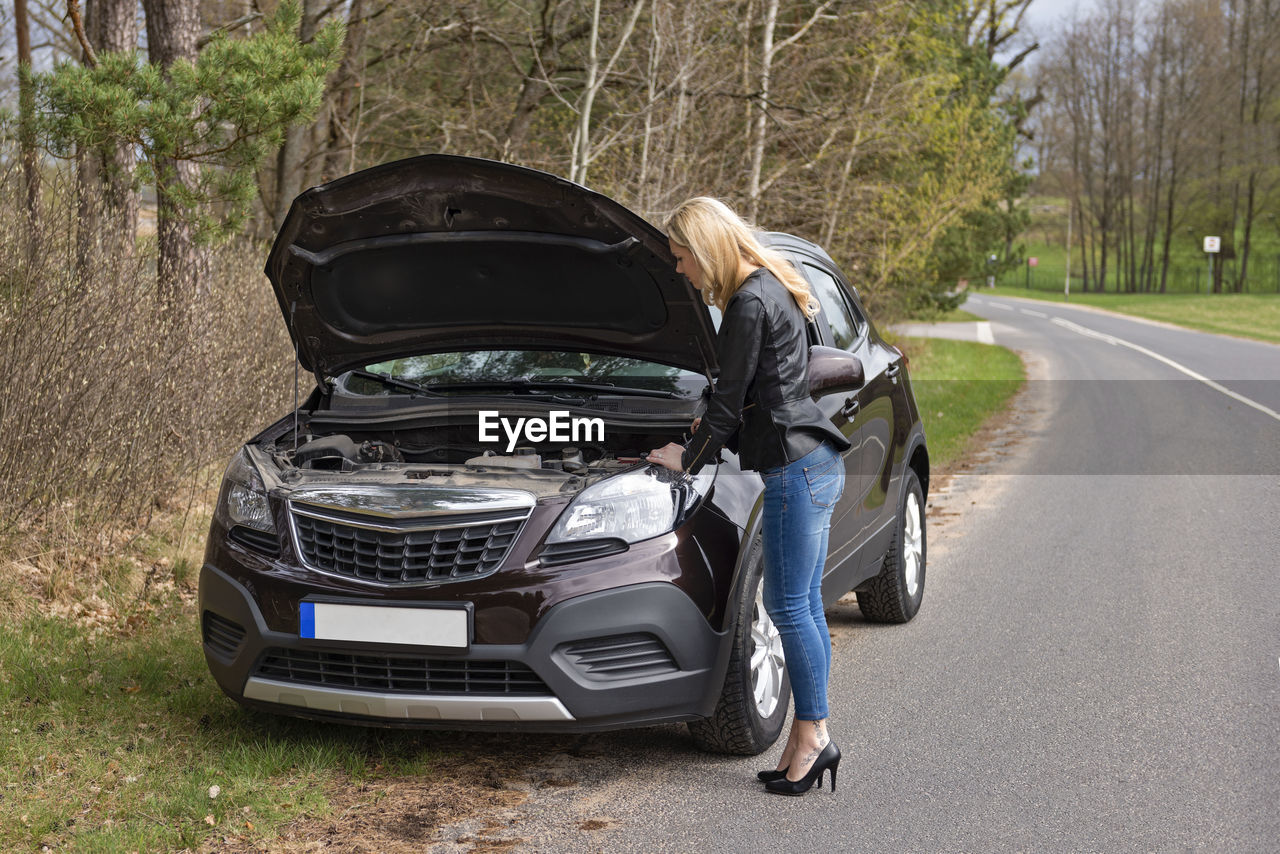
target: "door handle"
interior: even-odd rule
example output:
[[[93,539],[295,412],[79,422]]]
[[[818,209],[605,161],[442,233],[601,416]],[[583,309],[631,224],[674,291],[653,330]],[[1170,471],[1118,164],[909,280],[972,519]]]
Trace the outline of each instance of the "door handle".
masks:
[[[840,411],[841,415],[850,420],[855,416],[859,409],[860,404],[856,398],[851,397],[846,400]]]
[[[897,377],[901,369],[901,365],[896,363],[888,366],[885,371],[885,376],[892,379]]]

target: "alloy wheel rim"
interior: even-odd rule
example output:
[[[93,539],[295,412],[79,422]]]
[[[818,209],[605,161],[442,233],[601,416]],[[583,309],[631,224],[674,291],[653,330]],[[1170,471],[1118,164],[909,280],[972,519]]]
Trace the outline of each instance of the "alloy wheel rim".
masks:
[[[780,633],[768,614],[763,604],[762,597],[758,595],[753,610],[751,629],[751,677],[754,703],[759,716],[766,719],[773,714],[778,705],[785,673],[785,666]]]
[[[907,498],[904,514],[903,558],[904,562],[904,580],[908,595],[914,598],[919,590],[921,569],[923,560],[923,529],[919,502],[915,493],[910,493]]]

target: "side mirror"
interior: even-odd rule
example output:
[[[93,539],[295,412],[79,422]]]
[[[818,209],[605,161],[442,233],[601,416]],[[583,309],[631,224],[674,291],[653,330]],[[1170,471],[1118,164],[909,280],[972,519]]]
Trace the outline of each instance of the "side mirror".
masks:
[[[856,391],[864,385],[865,378],[863,365],[857,357],[848,351],[813,344],[809,349],[808,381],[810,394],[815,398],[825,394],[840,392]]]

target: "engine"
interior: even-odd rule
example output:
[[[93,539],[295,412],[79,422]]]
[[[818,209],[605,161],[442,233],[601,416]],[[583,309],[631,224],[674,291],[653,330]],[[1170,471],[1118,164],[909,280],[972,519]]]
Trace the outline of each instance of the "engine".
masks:
[[[602,432],[604,441],[568,443],[551,441],[511,447],[509,453],[503,442],[480,442],[475,417],[439,420],[435,426],[396,427],[383,423],[379,429],[355,428],[349,421],[343,425],[332,415],[317,413],[299,425],[297,436],[290,429],[260,446],[275,465],[274,477],[291,488],[314,485],[419,483],[425,486],[486,486],[523,489],[538,495],[573,494],[600,478],[641,464],[646,452],[678,438],[680,427],[673,425],[613,427]]]

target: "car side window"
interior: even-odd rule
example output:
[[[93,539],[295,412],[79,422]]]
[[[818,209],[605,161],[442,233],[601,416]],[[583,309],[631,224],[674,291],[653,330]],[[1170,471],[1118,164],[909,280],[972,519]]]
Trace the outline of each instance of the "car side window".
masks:
[[[860,337],[862,325],[857,315],[853,313],[845,297],[842,293],[840,283],[826,271],[807,262],[803,267],[803,271],[815,290],[815,294],[821,304],[832,333],[835,346],[842,349],[849,349]]]

